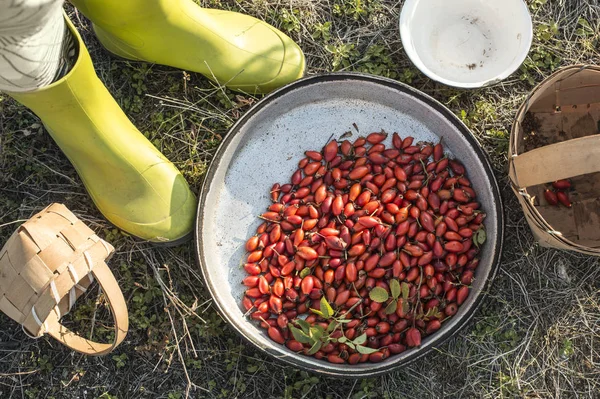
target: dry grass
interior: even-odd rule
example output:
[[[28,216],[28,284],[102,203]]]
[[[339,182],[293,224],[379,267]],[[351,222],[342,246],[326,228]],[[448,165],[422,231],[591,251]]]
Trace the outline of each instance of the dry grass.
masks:
[[[179,398],[185,396],[215,398],[442,398],[600,398],[600,267],[598,259],[539,247],[534,241],[506,180],[507,135],[516,109],[535,83],[562,65],[599,62],[600,5],[597,0],[528,0],[535,20],[536,38],[527,64],[516,74],[496,87],[472,91],[450,89],[429,80],[413,68],[402,49],[396,26],[402,2],[385,0],[285,1],[206,1],[204,5],[245,11],[283,29],[301,44],[307,56],[310,74],[337,70],[361,70],[391,76],[429,93],[460,115],[476,134],[492,158],[504,197],[507,221],[505,250],[499,273],[483,307],[461,334],[413,365],[379,378],[348,381],[314,376],[283,366],[253,349],[232,332],[216,312],[196,268],[192,244],[168,251],[139,243],[113,229],[94,208],[74,170],[31,113],[5,97],[0,104],[0,243],[10,236],[16,224],[52,202],[63,202],[118,249],[112,266],[129,301],[132,327],[127,340],[114,355],[103,358],[87,358],[67,351],[49,339],[30,340],[6,316],[0,316],[0,398],[138,398]],[[112,58],[99,46],[84,18],[69,9],[89,48],[99,76],[143,133],[181,168],[193,187],[198,189],[214,149],[231,124],[257,100],[217,88],[202,77],[163,67],[127,62]],[[104,299],[93,292],[81,301],[77,311],[66,320],[70,326],[98,338],[109,338],[109,316],[102,306]],[[588,21],[592,32],[582,31],[580,17]],[[381,53],[368,52],[380,45]]]

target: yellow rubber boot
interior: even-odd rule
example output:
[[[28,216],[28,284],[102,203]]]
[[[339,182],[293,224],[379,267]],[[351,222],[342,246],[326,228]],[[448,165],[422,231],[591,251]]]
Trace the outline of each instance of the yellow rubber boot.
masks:
[[[191,0],[70,0],[81,12],[93,22],[97,37],[107,50],[123,58],[134,60],[141,60],[201,73],[210,79],[235,90],[251,93],[265,93],[291,82],[303,76],[305,65],[305,58],[300,48],[287,36],[273,27],[255,18],[235,12],[201,8]]]
[[[78,59],[69,73],[61,79],[41,89],[32,92],[8,94],[37,114],[50,134],[74,166],[97,207],[108,220],[121,229],[144,240],[174,245],[190,237],[193,226],[196,209],[196,200],[187,183],[176,167],[163,156],[132,124],[96,75],[88,52],[78,33],[67,17],[67,23],[73,35],[77,38],[79,49]]]

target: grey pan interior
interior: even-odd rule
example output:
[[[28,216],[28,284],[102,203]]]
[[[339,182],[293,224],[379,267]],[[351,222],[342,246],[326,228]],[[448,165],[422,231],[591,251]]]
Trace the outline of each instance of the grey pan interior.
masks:
[[[498,188],[486,156],[470,132],[450,111],[428,96],[410,87],[391,80],[366,75],[345,73],[324,75],[303,79],[285,87],[266,97],[242,117],[231,130],[218,150],[209,170],[201,192],[195,238],[198,260],[208,287],[222,315],[246,339],[273,356],[296,366],[325,374],[349,377],[376,375],[416,359],[456,332],[473,314],[495,273],[501,252],[503,231],[502,205]],[[241,266],[245,257],[244,244],[261,222],[257,218],[270,204],[268,193],[274,182],[287,183],[306,149],[320,150],[330,137],[338,138],[346,132],[353,132],[350,140],[382,129],[390,133],[396,131],[402,136],[412,135],[419,141],[438,141],[442,135],[448,152],[464,162],[487,216],[485,224],[488,236],[470,295],[455,317],[445,323],[440,331],[424,340],[420,348],[407,351],[377,364],[337,365],[296,354],[270,340],[255,322],[245,317],[240,302],[245,288],[240,284],[246,273]]]

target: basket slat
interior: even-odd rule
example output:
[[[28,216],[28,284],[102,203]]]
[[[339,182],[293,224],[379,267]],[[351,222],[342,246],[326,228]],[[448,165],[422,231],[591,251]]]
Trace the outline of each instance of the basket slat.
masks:
[[[31,287],[38,295],[46,289],[50,281],[53,277],[53,272],[46,267],[46,263],[36,255],[30,259],[28,263],[20,270],[20,275],[26,280]]]

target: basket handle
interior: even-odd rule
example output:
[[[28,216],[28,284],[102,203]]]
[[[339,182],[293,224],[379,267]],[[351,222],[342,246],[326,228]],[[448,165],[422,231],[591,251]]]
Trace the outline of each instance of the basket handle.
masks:
[[[525,188],[536,185],[596,172],[600,172],[600,135],[592,135],[545,146],[512,157],[510,161],[510,172],[513,182],[520,188]]]
[[[124,339],[128,330],[128,314],[126,304],[122,293],[114,276],[108,267],[105,262],[98,262],[92,270],[93,275],[102,288],[108,300],[111,311],[113,316],[115,329],[115,337],[113,343],[100,343],[88,340],[76,334],[65,327],[59,321],[56,312],[51,312],[47,320],[47,333],[66,346],[74,350],[87,355],[99,356],[107,354],[114,350]]]

